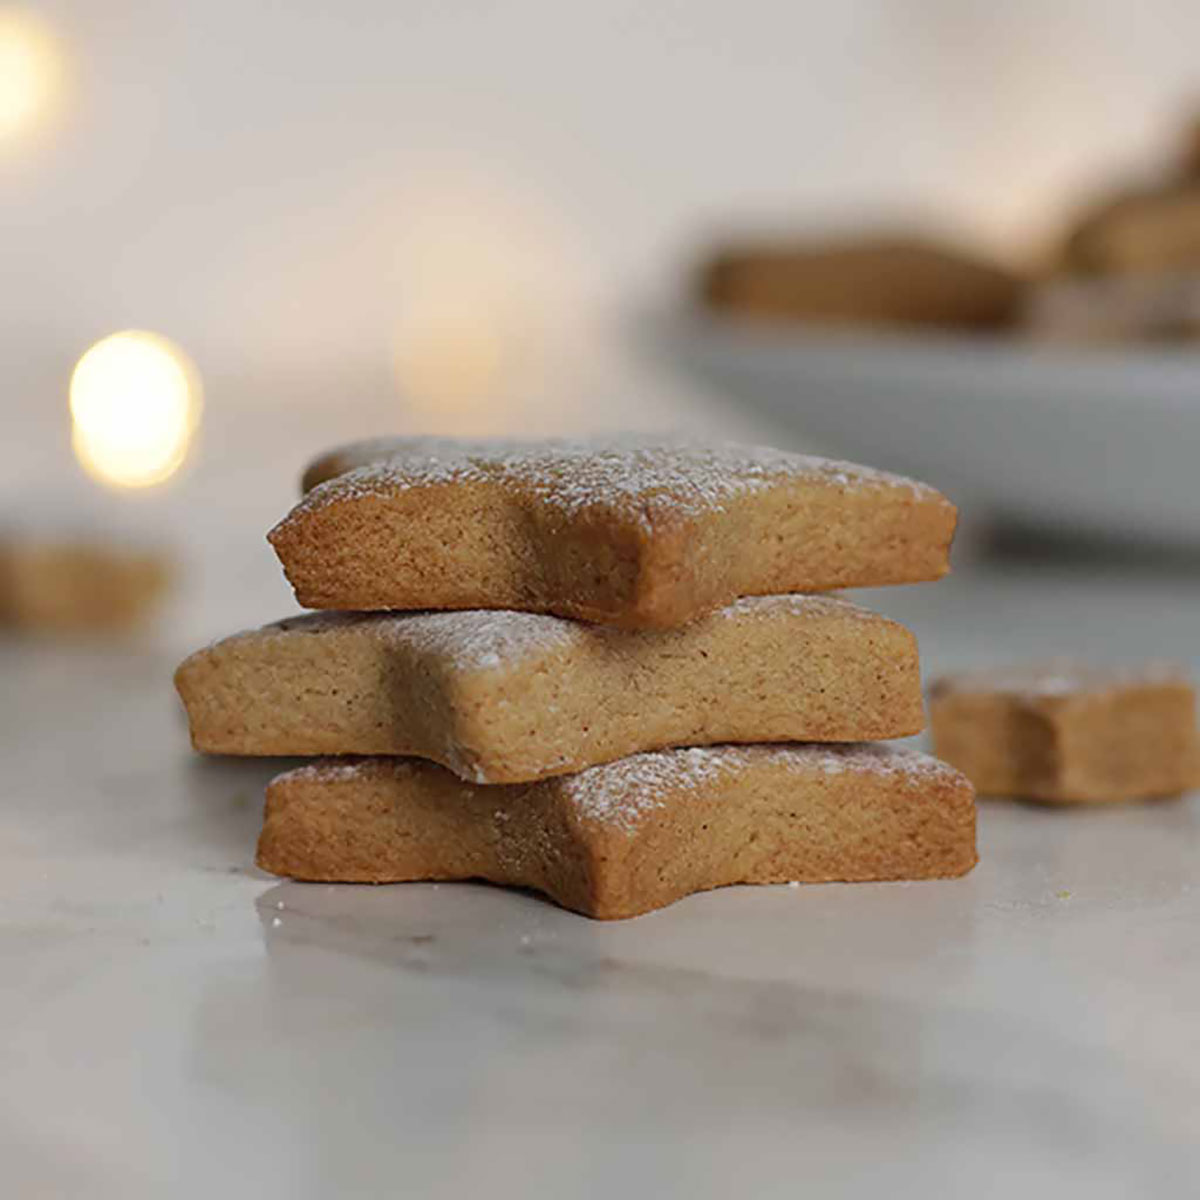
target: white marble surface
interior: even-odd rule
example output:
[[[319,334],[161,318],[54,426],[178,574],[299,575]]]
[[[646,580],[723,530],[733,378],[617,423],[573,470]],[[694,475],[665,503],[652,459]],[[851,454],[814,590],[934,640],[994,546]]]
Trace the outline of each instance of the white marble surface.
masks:
[[[965,880],[944,883],[723,890],[626,924],[593,924],[532,897],[469,884],[362,889],[277,883],[251,866],[262,786],[275,765],[192,759],[169,681],[175,660],[200,638],[285,611],[284,593],[258,531],[282,505],[292,463],[241,472],[232,462],[202,469],[182,494],[193,581],[157,635],[122,647],[0,642],[0,1194],[42,1198],[426,1196],[1087,1196],[1193,1196],[1200,1166],[1200,799],[1066,813],[992,802],[980,810],[981,866]],[[1059,649],[1123,656],[1197,653],[1200,572],[966,567],[946,583],[868,598],[916,628],[931,669]]]

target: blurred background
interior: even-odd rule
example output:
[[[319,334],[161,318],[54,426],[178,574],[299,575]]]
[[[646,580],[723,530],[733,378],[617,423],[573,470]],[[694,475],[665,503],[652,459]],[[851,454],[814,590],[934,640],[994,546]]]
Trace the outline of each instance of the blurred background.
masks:
[[[918,475],[950,494],[963,514],[949,580],[862,597],[917,634],[924,674],[1070,654],[1089,662],[1177,658],[1200,670],[1200,80],[1197,0],[594,0],[0,0],[0,628],[0,763],[0,1030],[0,1191],[13,1196],[158,1196],[378,1194],[381,1179],[430,1196],[477,1190],[601,1195],[636,1178],[650,1194],[794,1194],[796,1179],[853,1177],[860,1195],[936,1195],[960,1175],[982,1196],[1189,1196],[1198,1171],[1196,801],[1064,814],[1012,805],[980,806],[981,867],[960,885],[713,898],[622,928],[595,928],[525,897],[469,888],[355,891],[267,885],[250,861],[272,760],[200,761],[192,755],[170,675],[199,644],[295,610],[265,533],[294,503],[305,461],[331,445],[386,432],[541,435],[664,429],[831,453]]]
[[[1197,490],[1187,463],[1199,432],[1189,267],[1200,263],[1200,213],[1188,188],[1200,10],[1180,0],[990,4],[944,0],[854,0],[848,3],[474,3],[182,0],[0,4],[0,251],[6,290],[0,321],[5,441],[13,450],[0,492],[8,525],[60,521],[156,531],[186,554],[245,530],[265,573],[274,569],[258,535],[288,507],[302,461],[328,443],[390,431],[537,434],[608,428],[671,428],[821,449],[921,474],[953,493],[973,523],[1190,545]],[[1167,212],[1078,246],[1080,226],[1128,195],[1183,204]],[[68,412],[71,375],[90,346],[128,329],[157,335],[114,344],[90,363]],[[910,309],[927,273],[932,308]]]

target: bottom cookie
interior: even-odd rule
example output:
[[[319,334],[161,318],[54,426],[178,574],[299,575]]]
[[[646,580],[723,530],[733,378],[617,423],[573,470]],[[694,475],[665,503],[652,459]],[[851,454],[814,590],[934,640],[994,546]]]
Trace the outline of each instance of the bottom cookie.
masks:
[[[536,889],[567,908],[595,918],[618,919],[649,912],[694,892],[731,884],[922,879],[963,875],[976,863],[974,789],[961,773],[929,756],[890,746],[858,744],[847,746],[790,745],[724,746],[651,752],[528,785],[471,785],[431,762],[405,758],[327,759],[277,777],[269,786],[256,862],[265,870],[289,878],[328,882],[387,882],[478,879]]]

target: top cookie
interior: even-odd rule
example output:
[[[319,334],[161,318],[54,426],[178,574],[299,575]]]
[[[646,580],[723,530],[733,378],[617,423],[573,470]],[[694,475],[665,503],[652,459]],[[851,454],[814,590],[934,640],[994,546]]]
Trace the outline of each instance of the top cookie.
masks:
[[[917,481],[847,463],[764,448],[627,439],[585,441],[473,442],[435,438],[395,438],[354,444],[318,459],[304,474],[308,494],[268,535],[303,606],[353,610],[503,608],[539,611],[631,628],[675,627],[740,596],[915,582],[940,578],[946,571],[957,511],[939,492]]]

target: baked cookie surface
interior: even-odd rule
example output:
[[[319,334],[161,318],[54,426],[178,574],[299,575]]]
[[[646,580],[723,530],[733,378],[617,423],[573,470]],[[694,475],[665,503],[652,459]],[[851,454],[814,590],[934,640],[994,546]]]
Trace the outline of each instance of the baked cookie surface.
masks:
[[[1197,734],[1194,688],[1182,669],[1169,663],[1107,668],[1053,659],[1046,663],[950,676],[936,681],[930,687],[930,718],[935,753],[963,771],[981,794],[1025,798],[1059,803],[1115,801],[1177,794],[1200,785],[1200,741]]]
[[[277,777],[269,787],[257,865],[274,874],[302,880],[373,883],[474,878],[540,890],[564,907],[604,920],[631,917],[665,906],[690,893],[731,884],[922,879],[962,875],[976,863],[974,792],[963,774],[925,755],[884,745],[779,745],[679,749],[637,755],[573,775],[522,786],[472,786],[432,763],[396,758],[321,761]]]
[[[304,478],[313,490],[268,534],[301,606],[313,608],[366,610],[503,608],[543,612],[632,628],[675,627],[740,597],[939,579],[946,571],[957,511],[938,491],[922,483],[857,465],[765,448],[628,439],[578,442],[475,442],[412,438],[378,440],[338,450],[312,464]]]
[[[661,746],[734,742],[875,740],[911,735],[925,725],[916,640],[903,626],[836,597],[795,595],[744,599],[677,630],[644,632],[615,629],[538,614],[504,611],[423,613],[311,614],[233,636],[187,658],[175,675],[188,714],[195,748],[210,753],[271,755],[392,754],[426,757],[475,782],[519,782],[565,773]]]

